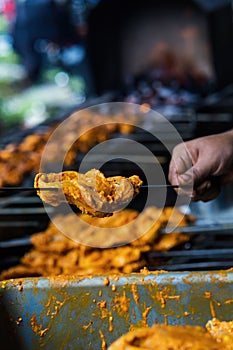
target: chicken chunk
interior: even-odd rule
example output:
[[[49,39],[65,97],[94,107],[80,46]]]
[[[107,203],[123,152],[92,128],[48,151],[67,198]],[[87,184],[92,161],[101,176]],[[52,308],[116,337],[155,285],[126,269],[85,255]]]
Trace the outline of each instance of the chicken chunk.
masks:
[[[157,350],[155,349],[164,350],[209,350],[226,350],[226,345],[222,343],[218,343],[205,329],[199,326],[163,325],[155,325],[150,328],[139,328],[124,335],[113,343],[108,349],[111,350],[143,350],[150,349]],[[227,349],[233,349],[232,343],[229,343],[229,347]]]
[[[113,212],[118,211],[128,204],[139,192],[142,182],[138,176],[134,175],[128,178],[117,176],[105,178],[104,174],[98,170],[93,169],[84,174],[73,171],[66,171],[59,173],[51,173],[47,174],[43,173],[38,173],[35,178],[34,184],[35,188],[40,188],[53,187],[59,189],[56,191],[42,191],[38,190],[37,193],[42,200],[50,205],[57,206],[63,202],[75,205],[84,213],[86,213],[96,217],[102,217],[111,216]]]

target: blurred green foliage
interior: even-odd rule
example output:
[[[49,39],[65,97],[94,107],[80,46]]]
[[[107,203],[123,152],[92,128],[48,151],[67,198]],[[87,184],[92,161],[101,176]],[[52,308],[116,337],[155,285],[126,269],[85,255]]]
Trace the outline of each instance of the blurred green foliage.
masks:
[[[9,39],[8,30],[9,32],[8,23],[2,15],[0,15],[0,88],[1,92],[0,97],[0,122],[1,128],[7,132],[13,128],[28,127],[44,121],[45,119],[54,115],[65,108],[77,105],[85,99],[85,85],[83,79],[77,75],[73,75],[63,71],[60,67],[53,67],[49,66],[44,68],[39,82],[30,86],[26,84],[26,78],[24,69],[20,62],[19,58],[12,48],[12,44]]]

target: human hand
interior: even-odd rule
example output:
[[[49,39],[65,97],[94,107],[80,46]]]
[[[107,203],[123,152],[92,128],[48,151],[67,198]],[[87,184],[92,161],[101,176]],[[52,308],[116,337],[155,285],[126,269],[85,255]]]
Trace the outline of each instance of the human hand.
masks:
[[[174,148],[169,169],[169,180],[172,185],[189,185],[192,190],[191,196],[193,201],[199,201],[197,200],[208,201],[214,199],[220,192],[221,186],[229,182],[233,181],[233,131],[223,133],[204,137],[179,144]],[[189,192],[182,189],[180,193],[185,192]]]

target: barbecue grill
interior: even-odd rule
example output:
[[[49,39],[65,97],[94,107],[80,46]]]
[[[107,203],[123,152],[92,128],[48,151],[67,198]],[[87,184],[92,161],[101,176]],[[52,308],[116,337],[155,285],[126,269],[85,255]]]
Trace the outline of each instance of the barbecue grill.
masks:
[[[147,251],[144,256],[148,270],[152,273],[126,275],[118,278],[111,276],[98,276],[90,278],[59,277],[24,279],[0,282],[0,309],[1,317],[0,335],[3,345],[10,349],[37,349],[41,346],[45,349],[60,348],[99,349],[106,349],[104,341],[109,345],[119,336],[128,331],[131,324],[136,326],[151,325],[155,322],[173,324],[195,324],[204,325],[213,316],[226,321],[232,319],[232,272],[224,270],[233,267],[233,219],[232,186],[225,187],[217,199],[209,203],[192,203],[188,208],[181,203],[180,210],[188,211],[196,217],[195,223],[188,227],[181,229],[190,235],[190,240],[166,252]],[[110,45],[105,36],[107,29],[104,19],[113,20],[102,12],[102,22],[92,14],[90,30],[91,57],[95,62],[93,66],[96,88],[101,97],[90,98],[80,109],[101,103],[121,101],[138,103],[159,111],[169,119],[184,140],[227,130],[233,127],[233,99],[232,51],[224,52],[226,47],[230,48],[226,42],[232,42],[232,31],[226,26],[225,44],[218,56],[214,58],[216,69],[216,85],[205,85],[204,90],[184,90],[177,83],[169,84],[161,80],[156,85],[152,75],[145,72],[136,77],[127,75],[127,65],[122,66],[119,56],[120,37],[110,38],[114,45]],[[43,231],[49,223],[48,211],[34,191],[28,192],[16,192],[10,194],[2,193],[0,199],[0,270],[17,265],[23,254],[31,248],[31,233]],[[145,145],[156,157],[167,175],[170,156],[167,150],[147,131],[138,128],[126,137]],[[116,174],[126,176],[136,173],[143,179],[144,173],[133,163],[119,158],[116,153],[116,158],[101,167],[108,177]],[[12,142],[21,142],[26,135],[45,131],[53,124],[61,121],[73,111],[69,110],[59,116],[25,132],[12,133],[1,141],[1,149]],[[219,33],[214,28],[217,19],[231,25],[228,21],[222,20],[230,13],[228,6],[207,14],[213,31],[212,38],[215,43]],[[140,211],[143,207],[148,191],[144,189],[131,205],[135,209]],[[130,307],[124,317],[118,312],[121,299],[125,294],[128,299]],[[104,158],[104,153],[89,159],[91,167],[98,168]],[[114,312],[109,308],[104,315],[96,305],[103,300],[107,300],[107,305],[115,306]],[[166,205],[171,206],[175,203],[176,195],[173,189],[168,189]],[[28,174],[21,186],[32,186],[34,174]],[[84,155],[79,153],[71,169],[77,169]],[[126,1],[117,1],[122,8],[130,9]],[[96,21],[102,23],[101,30],[94,30]],[[123,22],[119,21],[120,31],[115,31],[122,37]],[[150,159],[142,160],[150,168]],[[227,56],[229,60],[227,64],[222,63]],[[54,210],[51,206],[49,215],[53,215]],[[112,138],[123,137],[115,133]],[[114,330],[109,329],[112,321]],[[215,45],[213,52],[219,52]],[[106,277],[110,282],[106,287]],[[105,1],[100,6],[102,11]],[[162,233],[169,234],[169,230]]]
[[[232,202],[231,198],[232,186],[225,189],[219,198],[209,203],[204,203],[193,204],[189,207],[190,213],[196,216],[196,224],[189,229],[190,241],[168,252],[148,252],[144,256],[148,262],[147,267],[151,270],[213,270],[232,267],[233,246],[231,244],[231,239],[233,232],[232,211]],[[18,263],[21,256],[31,248],[30,235],[35,232],[39,232],[45,230],[49,222],[49,216],[55,214],[54,208],[50,207],[45,210],[43,204],[35,192],[16,192],[10,196],[3,192],[0,201],[0,229],[1,269],[5,269]],[[137,174],[146,182],[143,171],[136,165],[139,160],[129,156],[130,160],[120,159],[122,152],[122,144],[113,144],[112,155],[113,159],[105,164],[106,155],[105,148],[98,154],[88,158],[85,164],[87,172],[90,168],[100,168],[108,176],[120,175],[127,176]],[[167,174],[170,157],[168,150],[149,132],[140,128],[135,128],[134,132],[127,135],[127,139],[136,141],[147,147],[156,157],[165,174]],[[191,138],[195,133],[197,123],[195,119],[187,120],[180,120],[177,116],[172,122],[185,140]],[[131,204],[131,208],[141,211],[147,198],[147,188],[144,188]],[[165,206],[173,206],[176,200],[176,194],[172,188],[168,188]],[[145,162],[144,167],[149,170],[154,159],[148,157],[142,158],[139,154],[140,162]],[[22,186],[29,186],[33,184],[34,173],[26,177]],[[80,151],[72,168],[77,169],[84,156]],[[154,192],[155,201],[154,205],[159,206],[163,204],[158,202],[159,194],[159,189],[149,189]],[[168,142],[172,143],[171,135],[161,126],[161,131]],[[38,132],[52,125],[52,121],[47,121],[47,124],[38,126]],[[112,135],[113,139],[123,138],[121,134],[116,133]],[[21,142],[25,136],[24,132],[16,136]],[[126,148],[123,141],[123,149],[127,148],[130,153],[130,145],[126,143]],[[36,134],[37,129],[31,131]],[[186,207],[180,208],[187,211]]]
[[[231,206],[232,202],[229,195],[232,191],[231,187],[225,189],[220,197],[209,204],[194,204],[189,208],[191,214],[195,215],[197,219],[196,224],[188,231],[191,237],[190,242],[177,247],[168,252],[148,252],[145,257],[148,262],[147,266],[151,271],[164,269],[169,270],[214,270],[231,267],[233,246],[231,244],[231,239],[233,232],[233,227]],[[45,230],[49,222],[49,216],[55,214],[54,207],[45,209],[41,201],[34,191],[21,193],[16,191],[10,195],[2,192],[0,200],[0,241],[1,257],[0,266],[1,270],[17,264],[21,256],[31,248],[30,235],[35,232],[39,232]],[[131,157],[131,161],[119,158],[117,154],[117,146],[113,150],[114,159],[103,165],[107,155],[103,152],[88,158],[84,165],[88,168],[82,170],[87,171],[91,168],[99,168],[108,176],[120,175],[125,176],[137,174],[145,181],[143,171],[135,164],[138,160]],[[165,174],[167,174],[170,158],[168,150],[149,132],[140,128],[135,128],[134,132],[127,135],[127,139],[136,141],[147,147],[156,157]],[[200,123],[207,121],[203,116],[203,121],[198,119],[198,114],[192,111],[191,118],[186,118],[182,115],[171,116],[170,121],[185,141],[196,136]],[[61,122],[72,111],[68,111],[65,115],[58,116],[56,120],[50,120],[30,130],[19,132],[8,136],[2,140],[2,148],[16,140],[20,143],[27,135],[39,133],[45,131],[54,124]],[[80,109],[95,105],[116,100],[118,95],[112,93],[86,102]],[[131,208],[141,211],[147,197],[147,190],[145,187],[131,204]],[[176,195],[173,189],[168,188],[165,206],[173,206],[176,200]],[[22,186],[32,186],[35,174],[31,173],[25,178]],[[85,154],[80,152],[70,169],[77,169]],[[228,129],[233,125],[232,116],[228,116],[221,127]],[[145,162],[145,168],[150,169],[152,159],[140,157],[140,162]],[[163,136],[170,144],[174,142],[162,127]],[[215,125],[220,119],[216,116],[211,125],[211,131],[216,131]],[[113,139],[122,138],[122,135],[116,133],[111,136]],[[157,188],[154,196],[159,198]],[[155,199],[154,205],[161,206]]]

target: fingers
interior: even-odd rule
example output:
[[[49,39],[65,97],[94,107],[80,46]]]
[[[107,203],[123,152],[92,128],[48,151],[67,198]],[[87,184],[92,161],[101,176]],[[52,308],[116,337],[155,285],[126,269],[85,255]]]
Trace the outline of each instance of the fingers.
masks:
[[[192,201],[200,201],[206,202],[215,199],[219,194],[221,190],[220,181],[219,183],[218,179],[210,179],[212,180],[207,180],[201,183],[198,187],[194,188],[193,192],[191,197]]]
[[[183,189],[179,189],[178,193],[181,194],[187,193],[187,189],[183,187],[189,185],[188,193],[193,184],[192,199],[195,201],[199,200],[206,201],[216,198],[220,191],[220,185],[226,184],[233,181],[233,141],[233,130],[229,133],[225,133],[220,135],[214,135],[196,139],[179,144],[174,148],[169,169],[169,176],[168,178],[172,185],[180,185]],[[217,182],[212,180],[217,178]]]
[[[179,185],[181,180],[182,183],[185,183],[186,180],[190,181],[190,178],[188,179],[184,177],[183,179],[180,179],[180,175],[186,173],[191,167],[192,169],[192,162],[191,157],[185,144],[186,143],[183,143],[176,146],[173,151],[172,157],[169,168],[169,180],[172,185]]]
[[[187,142],[179,145],[174,148],[172,158],[170,163],[169,172],[169,181],[174,185],[178,185],[181,187],[176,191],[180,195],[189,195],[192,199],[192,201],[208,201],[213,199],[217,197],[220,192],[220,182],[210,178],[211,170],[209,163],[206,159],[200,152],[198,148],[199,144]],[[193,165],[192,163],[191,154],[188,149],[191,144],[193,146],[192,151]]]

